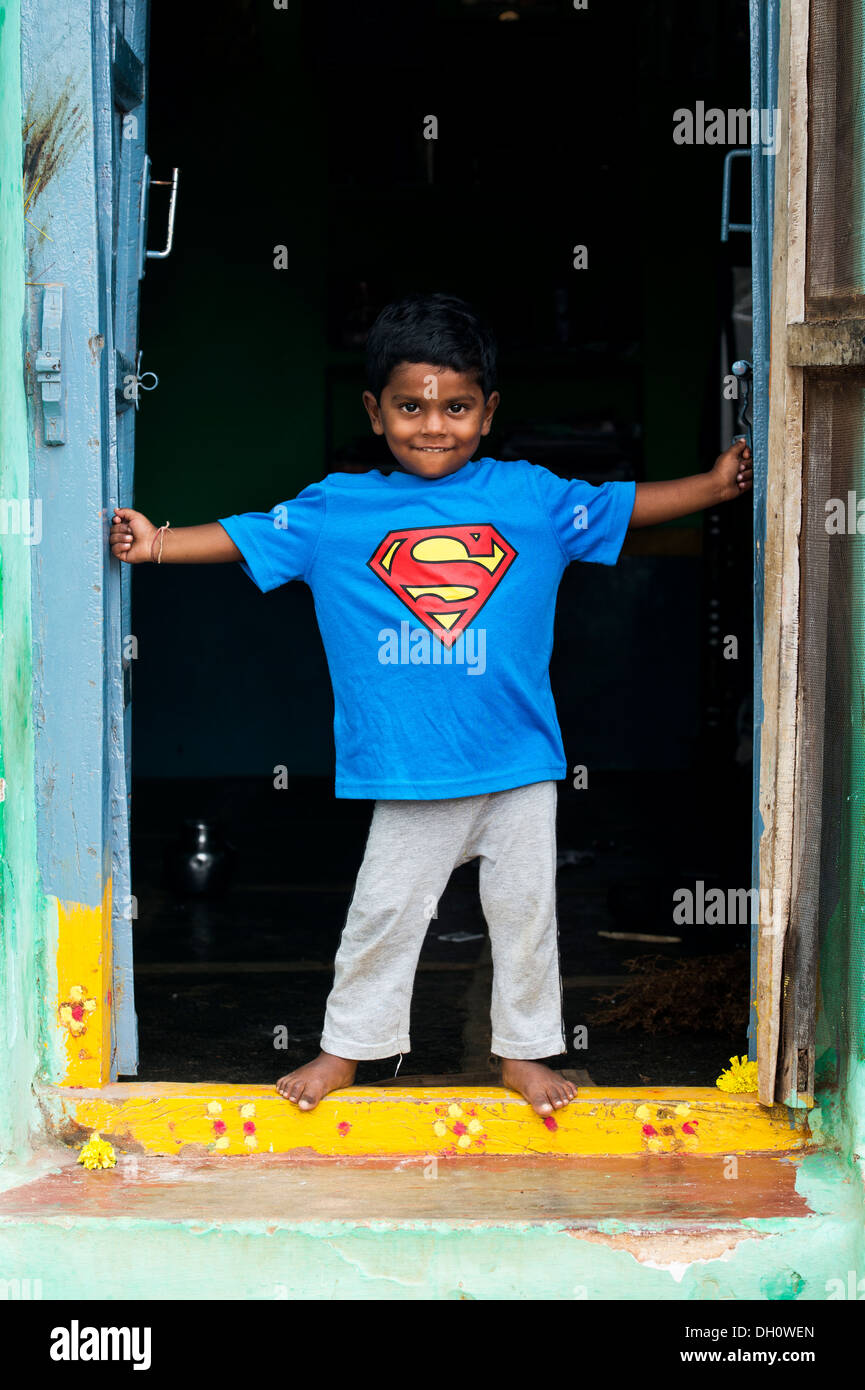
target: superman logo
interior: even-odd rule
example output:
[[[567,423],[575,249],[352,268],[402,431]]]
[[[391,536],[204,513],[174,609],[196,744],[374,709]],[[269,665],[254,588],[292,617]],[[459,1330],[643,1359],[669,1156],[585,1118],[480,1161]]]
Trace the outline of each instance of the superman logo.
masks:
[[[373,571],[429,630],[447,647],[451,647],[487,601],[510,567],[518,553],[491,524],[421,527],[390,531],[379,544],[368,563]]]

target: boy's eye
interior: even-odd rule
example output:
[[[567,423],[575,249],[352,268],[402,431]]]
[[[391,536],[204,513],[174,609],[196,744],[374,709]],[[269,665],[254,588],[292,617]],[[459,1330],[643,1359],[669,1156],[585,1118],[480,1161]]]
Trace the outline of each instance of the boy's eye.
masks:
[[[463,403],[456,402],[452,404],[449,408],[452,412],[464,412],[468,407]]]
[[[406,411],[413,412],[419,409],[417,403],[411,402],[407,402],[400,405],[400,409]]]

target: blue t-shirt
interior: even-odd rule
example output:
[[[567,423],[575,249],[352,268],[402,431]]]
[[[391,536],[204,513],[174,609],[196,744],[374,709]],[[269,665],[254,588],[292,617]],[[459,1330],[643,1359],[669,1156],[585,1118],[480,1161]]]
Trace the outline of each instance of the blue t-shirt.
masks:
[[[432,799],[485,793],[566,776],[567,767],[549,679],[556,595],[564,569],[572,559],[614,565],[623,544],[635,500],[635,482],[608,482],[599,486],[560,478],[540,465],[482,457],[443,477],[431,480],[403,472],[334,473],[266,513],[251,512],[219,520],[244,557],[240,565],[263,592],[298,578],[310,585],[331,676],[335,701],[336,797],[345,798]]]

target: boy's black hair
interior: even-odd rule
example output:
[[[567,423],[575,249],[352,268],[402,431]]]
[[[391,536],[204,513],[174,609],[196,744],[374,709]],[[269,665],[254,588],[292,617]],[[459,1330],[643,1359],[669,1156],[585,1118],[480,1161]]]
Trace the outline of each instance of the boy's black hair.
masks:
[[[475,372],[486,401],[496,386],[496,341],[491,329],[471,305],[456,296],[440,293],[411,295],[387,305],[379,314],[369,332],[366,344],[366,365],[368,388],[378,400],[395,367],[402,362],[426,362],[441,369],[447,368],[460,373]]]

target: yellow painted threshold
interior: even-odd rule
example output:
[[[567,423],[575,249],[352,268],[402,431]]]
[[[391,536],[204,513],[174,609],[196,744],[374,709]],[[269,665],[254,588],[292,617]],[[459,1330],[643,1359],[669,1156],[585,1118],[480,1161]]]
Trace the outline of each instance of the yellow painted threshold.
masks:
[[[43,1087],[39,1095],[50,1126],[66,1143],[81,1143],[98,1131],[122,1152],[199,1156],[204,1154],[249,1156],[258,1152],[339,1157],[406,1155],[447,1156],[553,1154],[573,1156],[639,1154],[720,1154],[791,1151],[811,1143],[805,1116],[781,1106],[763,1107],[754,1095],[727,1094],[714,1088],[579,1088],[577,1099],[548,1119],[539,1118],[521,1097],[502,1088],[352,1088],[330,1094],[313,1112],[301,1112],[269,1086],[169,1083],[114,1083],[98,1089]]]

